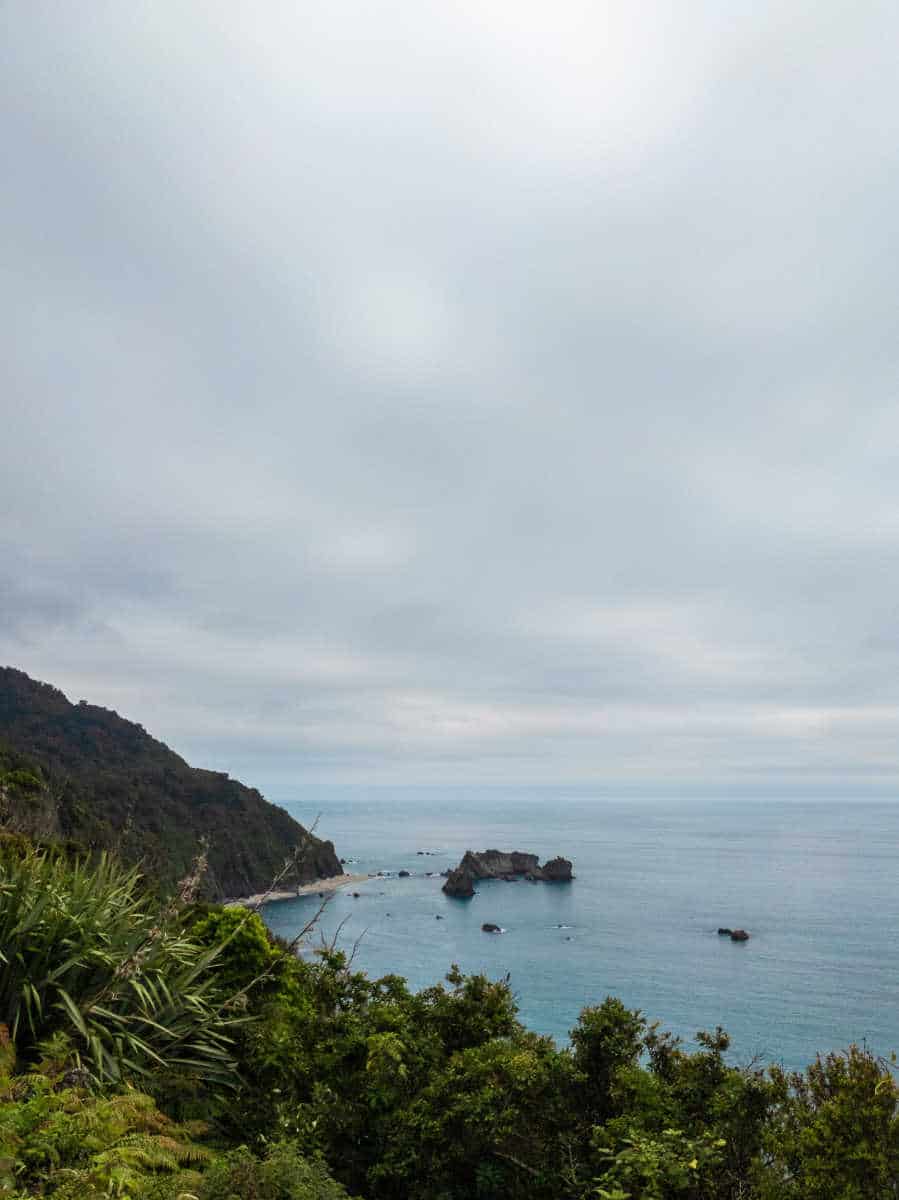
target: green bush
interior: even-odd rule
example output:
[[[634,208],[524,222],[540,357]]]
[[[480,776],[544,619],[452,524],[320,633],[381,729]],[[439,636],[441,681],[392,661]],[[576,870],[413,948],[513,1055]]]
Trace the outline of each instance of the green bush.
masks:
[[[764,1154],[759,1165],[757,1194],[765,1200],[890,1200],[899,1193],[899,1092],[890,1066],[856,1045],[843,1054],[831,1054],[817,1059],[803,1074],[786,1074],[776,1067],[771,1071],[778,1100],[764,1134]]]
[[[37,773],[37,769],[33,770],[24,768],[20,768],[11,771],[0,778],[2,785],[16,788],[26,793],[39,791],[44,785],[42,780]]]
[[[174,908],[164,910],[141,890],[139,875],[104,857],[92,862],[30,849],[0,861],[0,1010],[25,1061],[33,1057],[40,1042],[61,1029],[70,1036],[76,1059],[101,1081],[173,1066],[192,1069],[209,1078],[225,1081],[230,1076],[229,1023],[217,1011],[218,996],[213,967],[218,947],[205,948],[181,931]]]
[[[347,1200],[348,1194],[342,1186],[335,1181],[321,1161],[309,1160],[301,1156],[292,1144],[283,1141],[272,1146],[261,1160],[244,1146],[217,1159],[210,1167],[203,1178],[198,1191],[198,1200]]]

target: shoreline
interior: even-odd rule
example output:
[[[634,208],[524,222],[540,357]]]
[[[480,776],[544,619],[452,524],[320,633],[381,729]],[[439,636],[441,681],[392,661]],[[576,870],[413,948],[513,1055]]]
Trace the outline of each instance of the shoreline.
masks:
[[[255,907],[273,902],[294,899],[300,896],[325,892],[332,892],[350,884],[364,882],[373,877],[369,875],[341,874],[295,886],[289,890],[279,890],[259,893],[245,897],[239,897],[225,902],[226,906]]]

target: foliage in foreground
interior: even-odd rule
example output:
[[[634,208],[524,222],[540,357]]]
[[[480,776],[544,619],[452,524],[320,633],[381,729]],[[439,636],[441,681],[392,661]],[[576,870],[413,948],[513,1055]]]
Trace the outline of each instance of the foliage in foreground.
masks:
[[[307,1161],[289,1142],[277,1142],[258,1155],[245,1146],[224,1153],[204,1144],[209,1126],[201,1121],[176,1123],[161,1112],[152,1097],[129,1087],[110,1095],[95,1094],[71,1080],[74,1073],[64,1069],[67,1048],[63,1037],[57,1036],[36,1070],[17,1076],[12,1073],[14,1053],[0,1026],[0,1196],[12,1200],[39,1195],[62,1200],[106,1200],[109,1196],[142,1198],[146,1200],[345,1200],[347,1192],[331,1177],[323,1163]]]
[[[162,907],[142,895],[137,879],[104,859],[92,865],[31,851],[0,860],[1,1001],[14,1018],[21,1060],[14,1075],[11,1045],[0,1027],[0,1196],[96,1200],[107,1196],[175,1200],[338,1200],[350,1194],[385,1200],[893,1200],[899,1195],[899,1094],[890,1069],[861,1048],[820,1059],[802,1075],[730,1065],[728,1037],[720,1030],[700,1035],[692,1052],[611,997],[584,1011],[565,1049],[522,1028],[508,984],[451,970],[444,984],[413,993],[397,975],[370,981],[333,948],[302,960],[271,938],[257,915],[234,909]],[[145,998],[155,989],[179,1020],[157,1021]],[[226,1050],[235,1064],[227,1087],[219,1072]]]
[[[115,1079],[177,1065],[225,1083],[231,1070],[230,1020],[217,1011],[219,993],[214,970],[217,947],[205,948],[183,932],[175,903],[164,907],[142,890],[138,873],[105,856],[93,861],[25,847],[13,840],[0,844],[0,1012],[22,1057],[29,1059],[43,1040],[62,1030],[70,1037],[76,1059],[98,1079]]]

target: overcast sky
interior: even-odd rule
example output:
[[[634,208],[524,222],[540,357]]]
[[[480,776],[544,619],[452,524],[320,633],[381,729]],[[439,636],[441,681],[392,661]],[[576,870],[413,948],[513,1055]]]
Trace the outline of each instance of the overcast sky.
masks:
[[[195,763],[230,771],[283,800],[317,782],[588,783],[607,788],[867,789],[899,787],[899,366],[896,275],[899,250],[899,7],[890,2],[387,1],[7,0],[0,9],[2,432],[0,436],[0,660],[137,720]]]

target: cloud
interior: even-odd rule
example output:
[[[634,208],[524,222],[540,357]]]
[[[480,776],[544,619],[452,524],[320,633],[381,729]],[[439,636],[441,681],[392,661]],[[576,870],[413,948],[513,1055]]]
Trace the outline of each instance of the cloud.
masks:
[[[612,787],[885,786],[896,781],[898,520],[895,302],[897,85],[890,57],[899,22],[891,6],[635,4],[392,4],[98,3],[88,16],[37,0],[17,10],[0,56],[10,177],[0,197],[5,355],[0,473],[0,658],[140,721],[189,757],[287,795],[304,781],[572,781]]]

